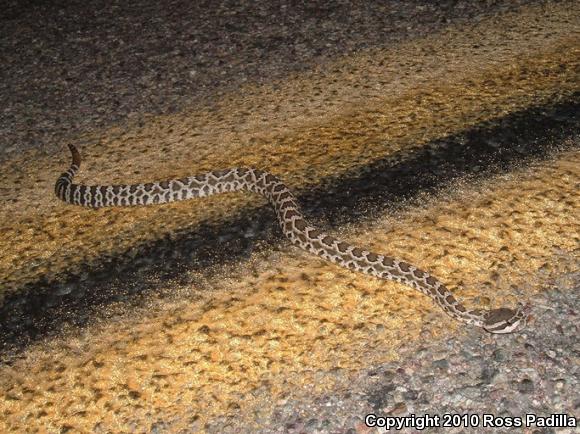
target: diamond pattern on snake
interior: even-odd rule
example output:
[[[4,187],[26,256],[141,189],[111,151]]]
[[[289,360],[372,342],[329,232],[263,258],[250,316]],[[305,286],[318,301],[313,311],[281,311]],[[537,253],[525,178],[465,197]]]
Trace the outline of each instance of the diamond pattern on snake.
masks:
[[[309,224],[305,218],[295,197],[279,178],[265,171],[252,168],[230,168],[187,177],[156,182],[125,185],[86,185],[73,183],[73,179],[81,164],[81,157],[74,145],[69,145],[72,156],[72,162],[68,170],[59,177],[55,185],[55,195],[66,203],[90,208],[111,207],[145,206],[206,197],[225,192],[248,191],[264,196],[274,208],[281,230],[291,243],[312,254],[345,268],[382,279],[393,280],[409,286],[430,297],[446,314],[460,322],[482,328],[491,333],[511,333],[526,326],[529,309],[520,303],[516,308],[478,309],[469,310],[434,276],[402,260],[369,251],[363,248],[338,239]]]

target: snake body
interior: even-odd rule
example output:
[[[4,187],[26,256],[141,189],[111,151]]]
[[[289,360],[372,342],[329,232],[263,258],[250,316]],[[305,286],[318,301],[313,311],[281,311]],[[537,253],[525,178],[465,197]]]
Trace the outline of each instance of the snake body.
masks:
[[[295,197],[279,178],[265,171],[251,168],[232,168],[214,171],[199,175],[156,182],[127,185],[85,185],[72,183],[81,163],[80,154],[74,146],[69,145],[72,155],[72,162],[68,170],[59,177],[55,185],[56,196],[67,203],[91,208],[153,205],[205,197],[221,193],[245,190],[264,196],[274,207],[279,224],[285,236],[295,245],[310,253],[343,267],[383,279],[392,280],[408,285],[428,296],[447,314],[458,321],[479,327],[491,333],[509,333],[526,326],[527,310],[520,304],[515,309],[503,308],[488,310],[467,310],[439,280],[430,274],[404,261],[368,251],[327,234],[308,223],[304,217]]]

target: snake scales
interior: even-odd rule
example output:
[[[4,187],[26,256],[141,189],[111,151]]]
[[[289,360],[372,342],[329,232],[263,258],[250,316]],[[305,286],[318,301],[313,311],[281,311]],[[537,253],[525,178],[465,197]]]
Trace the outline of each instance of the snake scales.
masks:
[[[90,186],[73,183],[73,179],[81,164],[80,154],[74,146],[69,145],[72,155],[72,165],[56,180],[55,189],[56,196],[67,203],[86,207],[133,206],[159,204],[209,196],[220,193],[247,190],[264,196],[274,207],[279,224],[285,236],[295,245],[326,260],[347,268],[384,279],[397,281],[412,287],[430,297],[451,317],[461,322],[481,327],[490,333],[509,333],[524,327],[527,321],[526,308],[520,304],[515,309],[503,308],[488,310],[467,310],[440,281],[428,273],[404,261],[371,252],[335,238],[310,225],[305,219],[294,196],[279,178],[267,172],[250,168],[232,168],[184,178],[130,185],[96,185]]]

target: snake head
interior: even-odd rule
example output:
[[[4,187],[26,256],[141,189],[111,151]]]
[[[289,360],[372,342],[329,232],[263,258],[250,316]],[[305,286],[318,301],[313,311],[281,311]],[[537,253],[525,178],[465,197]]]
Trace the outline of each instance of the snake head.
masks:
[[[483,328],[490,333],[501,334],[511,333],[517,330],[521,330],[526,326],[529,315],[529,307],[519,303],[516,309],[501,308],[490,310],[485,317]]]

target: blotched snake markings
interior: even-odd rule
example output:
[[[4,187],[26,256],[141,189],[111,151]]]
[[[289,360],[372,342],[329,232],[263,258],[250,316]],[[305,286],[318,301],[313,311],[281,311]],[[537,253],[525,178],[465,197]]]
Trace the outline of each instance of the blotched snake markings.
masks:
[[[90,186],[73,183],[73,177],[80,168],[81,160],[80,154],[74,146],[69,145],[72,155],[72,163],[69,169],[58,178],[55,187],[55,194],[66,203],[95,208],[115,206],[133,206],[159,204],[209,196],[220,193],[247,190],[264,196],[274,207],[279,224],[285,236],[295,245],[326,260],[347,268],[384,279],[396,281],[410,286],[430,297],[449,315],[459,321],[481,327],[490,333],[509,333],[524,327],[527,321],[527,309],[520,303],[516,309],[502,308],[487,310],[467,310],[440,281],[428,273],[404,261],[371,252],[335,238],[310,225],[305,219],[294,196],[279,178],[267,172],[250,168],[231,168],[188,177],[157,182],[128,185],[96,185]]]

